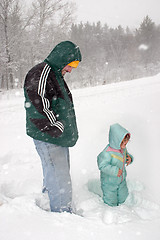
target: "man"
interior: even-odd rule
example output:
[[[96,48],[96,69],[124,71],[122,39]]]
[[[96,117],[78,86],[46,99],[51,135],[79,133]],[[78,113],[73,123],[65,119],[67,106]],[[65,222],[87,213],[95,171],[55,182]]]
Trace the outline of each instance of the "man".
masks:
[[[69,41],[65,41],[58,44],[44,61],[31,69],[26,76],[24,86],[26,117],[26,131],[29,136],[33,138],[36,149],[41,159],[43,172],[43,191],[47,191],[49,198],[51,211],[56,212],[64,212],[62,211],[72,212],[72,190],[69,165],[69,148],[76,144],[78,137],[78,133],[72,96],[66,83],[64,80],[64,76],[67,72],[71,72],[72,68],[76,68],[81,60],[81,54],[78,46]]]

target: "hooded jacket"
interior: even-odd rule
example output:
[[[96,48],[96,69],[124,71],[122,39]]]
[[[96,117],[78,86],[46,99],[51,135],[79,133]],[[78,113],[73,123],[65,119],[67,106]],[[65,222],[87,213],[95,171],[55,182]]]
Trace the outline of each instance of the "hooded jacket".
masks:
[[[31,137],[38,140],[66,147],[71,147],[75,145],[77,141],[78,137],[78,132],[77,128],[75,112],[71,93],[63,77],[61,72],[64,67],[69,63],[73,61],[81,61],[81,54],[78,46],[73,43],[69,41],[65,41],[60,43],[54,48],[46,59],[41,63],[37,65],[30,70],[26,76],[24,86],[25,103],[26,115],[26,133]]]
[[[103,186],[107,184],[119,184],[124,180],[125,180],[127,174],[126,171],[125,166],[127,153],[131,158],[133,162],[133,157],[128,152],[126,148],[122,150],[120,146],[123,139],[127,133],[130,133],[124,128],[119,124],[115,124],[110,126],[109,137],[109,143],[102,152],[98,155],[97,160],[99,169],[101,172],[101,182]],[[119,169],[123,170],[122,171],[122,175],[119,177],[117,176],[118,174]]]

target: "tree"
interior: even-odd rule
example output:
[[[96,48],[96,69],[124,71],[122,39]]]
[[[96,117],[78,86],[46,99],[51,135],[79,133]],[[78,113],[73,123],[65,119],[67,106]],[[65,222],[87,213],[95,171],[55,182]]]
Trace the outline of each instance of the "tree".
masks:
[[[34,17],[32,23],[32,27],[27,31],[29,38],[27,39],[31,42],[30,46],[32,47],[32,54],[32,65],[37,62],[42,60],[47,53],[52,49],[54,44],[56,45],[58,42],[65,38],[68,31],[71,26],[72,22],[72,19],[74,11],[74,5],[69,2],[65,2],[62,0],[35,0],[37,1],[33,1],[30,12],[34,13]]]
[[[7,90],[9,87],[9,71],[11,60],[10,43],[9,29],[10,27],[9,16],[12,11],[12,7],[14,0],[2,0],[0,3],[0,12],[1,30],[1,38],[2,46],[4,46],[4,48],[0,48],[5,50],[1,51],[2,60],[1,65],[2,72],[6,71],[4,72],[6,73],[2,75],[3,77],[3,83],[1,84],[5,85],[5,81],[6,83]]]
[[[50,51],[59,41],[66,40],[66,36],[72,23],[72,19],[74,11],[74,5],[69,2],[65,2],[64,0],[34,0],[32,5],[27,5],[28,9],[27,15],[24,10],[20,4],[20,0],[1,0],[0,5],[0,29],[1,33],[0,38],[0,74],[1,72],[0,81],[0,87],[6,88],[8,89],[14,86],[13,78],[20,78],[19,85],[22,86],[24,77],[28,69],[39,61],[43,60]]]
[[[24,27],[21,20],[21,10],[19,2],[19,0],[1,0],[0,5],[0,26],[1,30],[0,41],[2,46],[1,51],[0,53],[2,58],[1,57],[0,67],[2,76],[1,77],[2,81],[1,82],[1,86],[8,89],[14,87],[14,80],[13,82],[15,72],[16,72],[18,67],[21,55],[21,36],[23,32],[24,28]]]
[[[137,35],[139,42],[144,43],[142,44],[150,45],[150,43],[151,43],[154,36],[155,28],[155,24],[149,16],[147,15],[143,20],[141,24],[140,25],[139,29],[137,31]]]
[[[155,24],[149,16],[146,16],[143,20],[138,30],[136,30],[136,38],[139,51],[141,58],[142,63],[144,63],[146,67],[147,65],[150,61],[154,61],[155,44],[154,46],[154,44],[156,40],[156,28]]]

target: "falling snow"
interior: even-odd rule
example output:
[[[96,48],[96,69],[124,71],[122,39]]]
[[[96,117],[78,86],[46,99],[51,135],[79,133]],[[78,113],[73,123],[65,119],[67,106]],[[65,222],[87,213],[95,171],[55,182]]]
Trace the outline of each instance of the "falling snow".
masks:
[[[0,162],[0,239],[5,240],[12,240],[13,238],[17,240],[43,240],[41,239],[56,240],[98,240],[107,239],[122,240],[127,239],[134,240],[139,239],[141,240],[160,239],[160,233],[159,229],[160,223],[160,195],[159,186],[160,178],[159,171],[160,167],[159,154],[159,142],[160,130],[159,126],[160,120],[160,75],[157,76],[91,88],[72,90],[75,107],[79,132],[79,139],[75,147],[70,148],[71,162],[71,170],[74,205],[78,215],[66,213],[51,213],[49,210],[49,204],[47,195],[42,193],[42,171],[39,158],[34,148],[33,141],[25,133],[25,114],[23,93],[20,91],[12,91],[0,94],[1,151]],[[109,126],[115,122],[119,123],[131,132],[131,140],[128,146],[128,151],[133,154],[135,160],[131,167],[127,167],[128,174],[127,179],[129,191],[129,196],[127,200],[123,205],[116,207],[110,207],[103,203],[99,179],[99,172],[96,159],[98,154],[108,144],[108,134]]]

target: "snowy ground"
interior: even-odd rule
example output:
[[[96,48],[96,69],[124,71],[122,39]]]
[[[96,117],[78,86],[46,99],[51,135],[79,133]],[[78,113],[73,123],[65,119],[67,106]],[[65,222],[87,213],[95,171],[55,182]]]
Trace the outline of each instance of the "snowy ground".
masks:
[[[109,85],[72,91],[76,110],[80,137],[78,142],[75,147],[70,149],[71,159],[71,172],[73,184],[73,196],[76,209],[85,216],[71,215],[67,213],[52,213],[39,208],[36,204],[41,204],[43,208],[48,208],[48,201],[47,197],[41,194],[42,179],[42,172],[39,158],[35,150],[31,139],[25,135],[25,112],[23,106],[23,93],[20,91],[15,91],[8,93],[0,93],[0,126],[1,140],[0,163],[0,204],[0,240],[39,240],[44,239],[51,240],[95,240],[99,239],[120,240],[132,239],[149,240],[151,239],[156,240],[160,239],[160,189],[159,185],[160,179],[160,157],[159,153],[160,121],[160,74],[157,76]],[[99,172],[97,167],[96,158],[100,151],[105,147],[108,142],[108,136],[109,126],[117,121],[131,132],[131,140],[128,146],[128,150],[134,157],[134,163],[127,168],[128,172],[128,183],[130,194],[125,204],[117,207],[112,208],[104,204],[101,197],[93,192],[101,194],[99,184]]]

